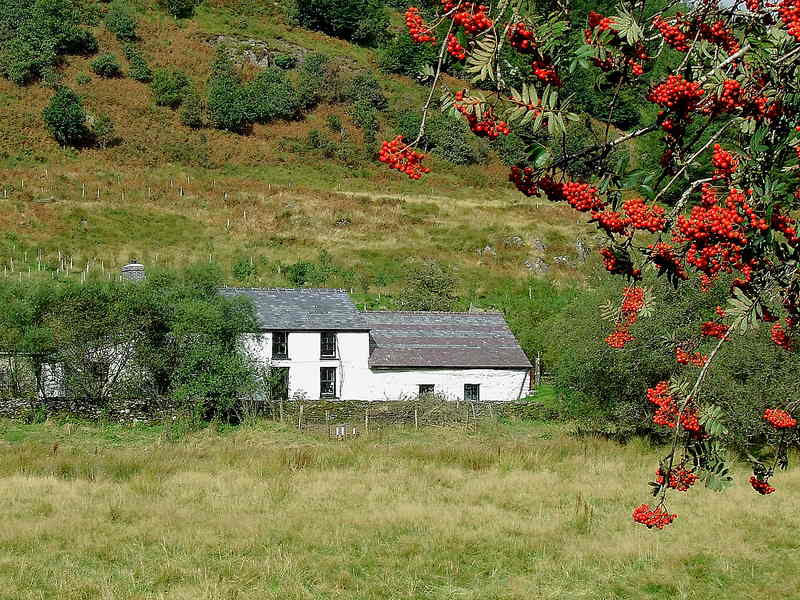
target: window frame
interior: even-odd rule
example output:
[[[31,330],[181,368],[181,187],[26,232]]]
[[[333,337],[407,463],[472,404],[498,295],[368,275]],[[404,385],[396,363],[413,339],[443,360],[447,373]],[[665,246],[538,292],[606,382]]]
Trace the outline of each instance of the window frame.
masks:
[[[273,331],[271,339],[271,356],[273,360],[288,360],[289,358],[288,348],[289,332],[287,331]],[[279,344],[282,345],[284,352],[282,353],[276,351],[276,348]],[[283,336],[283,341],[278,343],[275,337],[279,335]]]
[[[320,334],[320,359],[325,360],[336,359],[338,356],[338,339],[337,332],[333,331],[322,331]],[[331,345],[332,342],[332,353],[328,354],[325,353],[325,347]],[[326,336],[332,336],[332,340],[326,340]]]
[[[480,402],[480,384],[464,383],[464,401],[471,402]],[[472,388],[474,391],[474,397],[468,397],[468,388]]]
[[[418,397],[422,397],[427,395],[431,395],[431,396],[435,394],[435,384],[418,384]],[[423,388],[426,388],[424,392]]]
[[[338,399],[337,388],[338,369],[335,367],[320,367],[320,398],[333,399]],[[325,385],[327,382],[330,386],[332,383],[332,392],[328,393],[324,392]],[[325,379],[325,374],[329,374],[332,373],[332,379]]]

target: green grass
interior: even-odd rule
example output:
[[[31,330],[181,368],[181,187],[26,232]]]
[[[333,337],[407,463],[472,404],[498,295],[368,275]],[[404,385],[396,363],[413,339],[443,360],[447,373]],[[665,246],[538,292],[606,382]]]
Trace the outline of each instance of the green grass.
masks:
[[[671,528],[657,533],[635,526],[629,518],[633,506],[648,500],[645,483],[656,465],[656,451],[637,441],[622,447],[608,441],[570,438],[556,424],[483,426],[476,431],[442,428],[378,433],[343,444],[264,422],[220,433],[211,428],[170,442],[163,427],[126,429],[55,423],[26,426],[5,422],[0,443],[0,500],[5,510],[0,536],[0,597],[19,599],[249,599],[545,599],[731,599],[796,598],[800,593],[800,555],[794,529],[800,478],[795,470],[780,476],[776,495],[760,498],[747,487],[745,470],[736,468],[737,486],[722,495],[700,488],[675,497],[670,507],[680,515]]]

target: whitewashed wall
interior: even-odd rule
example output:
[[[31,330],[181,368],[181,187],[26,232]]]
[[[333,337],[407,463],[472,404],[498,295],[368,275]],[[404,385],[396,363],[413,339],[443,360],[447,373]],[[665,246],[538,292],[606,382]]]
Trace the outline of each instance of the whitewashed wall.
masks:
[[[464,399],[464,384],[480,384],[480,401],[513,401],[526,396],[530,383],[528,370],[496,369],[369,369],[369,334],[365,332],[337,332],[338,360],[320,360],[320,332],[290,332],[288,339],[289,360],[271,360],[271,332],[248,336],[243,340],[245,348],[254,359],[275,367],[289,367],[289,397],[304,396],[309,399],[320,399],[320,367],[337,367],[337,397],[346,400],[395,400],[417,396],[420,384],[433,384],[435,393],[454,399]]]
[[[415,397],[421,384],[434,384],[434,393],[443,395],[451,399],[464,399],[464,384],[480,384],[480,401],[514,401],[529,394],[529,370],[473,369],[374,369],[372,373],[369,400],[396,400],[404,398]]]

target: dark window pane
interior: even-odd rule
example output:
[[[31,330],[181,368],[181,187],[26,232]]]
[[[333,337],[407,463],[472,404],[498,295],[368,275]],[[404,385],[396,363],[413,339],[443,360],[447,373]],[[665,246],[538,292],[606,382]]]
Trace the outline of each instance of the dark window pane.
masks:
[[[273,400],[287,400],[289,395],[289,367],[277,367],[272,370],[271,379],[271,392]]]
[[[336,358],[336,332],[321,332],[321,357],[326,358]]]
[[[272,339],[272,359],[288,359],[288,332],[273,332]]]
[[[434,385],[430,384],[421,384],[418,386],[419,390],[419,396],[430,395],[434,394],[435,389]]]
[[[464,384],[464,397],[465,401],[472,401],[476,402],[480,400],[480,386],[477,384]]]
[[[336,367],[322,367],[320,370],[320,391],[321,397],[336,398]]]

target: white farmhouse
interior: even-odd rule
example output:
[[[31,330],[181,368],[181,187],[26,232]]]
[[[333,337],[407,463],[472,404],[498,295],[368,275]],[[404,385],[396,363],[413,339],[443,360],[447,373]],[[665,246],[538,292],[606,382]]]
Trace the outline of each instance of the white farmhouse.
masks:
[[[246,346],[252,358],[277,370],[284,396],[313,399],[374,400],[395,400],[430,393],[470,401],[514,401],[526,396],[530,386],[531,365],[500,313],[386,312],[364,312],[357,310],[345,290],[304,288],[224,288],[220,292],[227,297],[246,296],[254,303],[260,330],[247,337]]]

